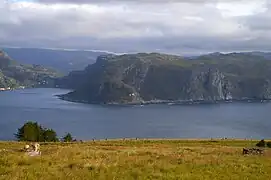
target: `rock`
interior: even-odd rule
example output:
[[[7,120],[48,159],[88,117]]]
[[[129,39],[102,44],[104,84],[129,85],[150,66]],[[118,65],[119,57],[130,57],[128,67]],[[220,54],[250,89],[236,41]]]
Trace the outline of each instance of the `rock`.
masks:
[[[32,146],[35,152],[39,152],[40,150],[40,144],[39,143],[36,143],[32,144]]]
[[[24,150],[27,151],[29,151],[30,147],[28,144],[24,146]]]
[[[243,154],[263,154],[264,153],[264,149],[254,148],[243,148]]]
[[[32,157],[33,156],[37,156],[41,155],[41,152],[33,151],[31,151],[27,153],[28,155]]]

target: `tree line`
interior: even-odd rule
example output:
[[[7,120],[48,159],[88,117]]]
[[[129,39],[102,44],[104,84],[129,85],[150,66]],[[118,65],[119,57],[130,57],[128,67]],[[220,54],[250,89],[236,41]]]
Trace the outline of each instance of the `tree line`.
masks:
[[[60,139],[57,137],[57,133],[52,129],[45,128],[40,125],[36,122],[28,121],[22,127],[18,128],[18,130],[15,136],[18,141],[40,142],[60,142],[60,141],[64,142],[68,142],[75,141],[72,136],[71,133],[67,133],[64,137]]]

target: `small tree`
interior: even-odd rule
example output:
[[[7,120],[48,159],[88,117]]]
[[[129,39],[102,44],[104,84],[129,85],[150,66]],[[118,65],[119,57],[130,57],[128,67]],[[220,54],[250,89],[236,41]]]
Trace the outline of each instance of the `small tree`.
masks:
[[[29,121],[30,122],[25,123],[22,127],[18,129],[18,131],[15,135],[18,141],[22,141],[39,142],[54,142],[58,141],[56,132],[54,130],[50,129],[42,128],[37,122],[33,122]]]
[[[18,140],[19,141],[27,141],[36,142],[43,141],[43,131],[41,127],[42,126],[39,126],[37,122],[30,122],[30,121],[26,123],[20,128],[19,127],[17,134],[15,134],[15,136]]]
[[[47,129],[43,130],[43,137],[45,142],[55,142],[59,141],[57,137],[57,136],[56,132],[52,129]]]
[[[268,148],[271,148],[271,142],[267,142],[266,144]]]
[[[257,143],[256,146],[259,147],[265,147],[266,143],[263,138],[262,140]]]
[[[69,133],[67,133],[63,138],[64,143],[65,142],[69,142],[73,141],[73,138],[71,134]]]

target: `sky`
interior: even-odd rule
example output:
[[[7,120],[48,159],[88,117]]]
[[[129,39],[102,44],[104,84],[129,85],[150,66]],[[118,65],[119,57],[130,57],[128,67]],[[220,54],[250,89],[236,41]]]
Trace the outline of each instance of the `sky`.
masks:
[[[96,49],[117,52],[159,52],[179,54],[196,54],[214,52],[267,51],[271,51],[271,16],[271,0],[0,0],[0,46],[33,47],[85,49]]]

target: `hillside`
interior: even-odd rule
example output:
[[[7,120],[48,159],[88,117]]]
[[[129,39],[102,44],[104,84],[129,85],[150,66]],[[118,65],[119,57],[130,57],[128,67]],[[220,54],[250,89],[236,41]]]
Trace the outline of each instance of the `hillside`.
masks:
[[[113,55],[99,56],[95,64],[90,65],[83,71],[73,72],[58,82],[59,86],[74,89],[72,93],[62,96],[63,99],[94,103],[147,103],[200,101],[209,102],[235,100],[269,100],[271,97],[271,61],[265,57],[261,56],[244,53],[235,53],[227,54],[215,53],[202,56],[192,59],[187,59],[177,56],[153,53],[148,54],[144,53],[134,54],[117,56]]]
[[[102,141],[76,143],[45,143],[41,144],[41,157],[30,157],[19,151],[24,147],[25,143],[5,142],[0,142],[0,179],[11,180],[18,179],[22,180],[25,179],[32,180],[41,179],[45,180],[58,179],[77,179],[86,180],[93,179],[97,180],[116,179],[120,180],[129,179],[173,179],[181,179],[185,180],[200,179],[216,180],[241,179],[251,179],[266,180],[270,178],[271,154],[270,150],[266,149],[264,155],[242,155],[242,148],[247,147],[254,146],[256,142],[248,140],[166,140],[118,140]]]
[[[45,87],[50,86],[50,87],[54,86],[54,78],[59,77],[59,75],[55,70],[49,69],[39,65],[23,65],[14,60],[10,58],[6,52],[0,50],[0,88],[18,88],[19,86],[32,87]]]
[[[96,59],[99,55],[104,55],[109,53],[101,52],[90,51],[76,50],[69,50],[53,49],[49,49],[27,48],[3,48],[4,51],[8,53],[11,58],[16,60],[23,64],[38,64],[47,67],[51,67],[61,72],[66,73],[76,70],[80,70],[84,69],[87,65],[94,63]]]

